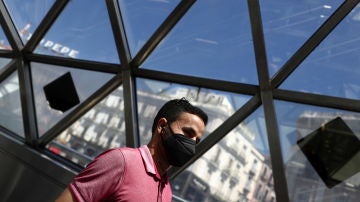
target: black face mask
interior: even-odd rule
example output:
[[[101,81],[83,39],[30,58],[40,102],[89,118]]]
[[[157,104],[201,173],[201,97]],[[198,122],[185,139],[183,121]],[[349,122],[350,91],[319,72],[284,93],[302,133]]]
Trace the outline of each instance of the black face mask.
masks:
[[[181,134],[174,134],[171,129],[168,125],[169,129],[170,135],[163,139],[163,144],[167,152],[167,153],[169,164],[175,166],[180,167],[183,165],[195,155],[195,151],[196,141],[185,136]]]

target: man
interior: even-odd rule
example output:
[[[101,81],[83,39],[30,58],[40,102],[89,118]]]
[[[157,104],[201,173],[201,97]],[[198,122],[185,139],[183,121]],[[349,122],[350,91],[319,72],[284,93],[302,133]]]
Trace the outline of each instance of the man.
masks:
[[[185,98],[171,100],[164,104],[155,117],[152,128],[152,137],[149,143],[138,148],[120,148],[108,150],[97,157],[83,171],[78,174],[60,196],[57,200],[58,202],[67,201],[89,202],[92,201],[132,201],[136,202],[171,201],[172,195],[171,188],[167,176],[167,171],[170,166],[183,166],[195,153],[195,146],[203,135],[207,121],[207,115],[200,109],[190,104]]]

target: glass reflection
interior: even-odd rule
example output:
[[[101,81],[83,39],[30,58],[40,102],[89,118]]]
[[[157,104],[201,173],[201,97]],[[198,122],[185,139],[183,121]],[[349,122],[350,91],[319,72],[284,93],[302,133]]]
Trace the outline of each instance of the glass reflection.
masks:
[[[83,70],[44,64],[38,63],[31,63],[31,68],[33,87],[33,91],[35,99],[36,111],[37,122],[39,135],[43,135],[46,131],[52,127],[67,114],[75,108],[72,108],[64,113],[60,111],[52,109],[48,104],[45,95],[43,87],[64,74],[70,72],[74,80],[74,84],[79,97],[81,103],[107,82],[113,75],[104,73]],[[89,81],[91,81],[91,85],[89,85]]]
[[[141,144],[146,144],[150,141],[152,134],[151,127],[152,129],[153,120],[160,107],[166,102],[172,99],[178,99],[184,97],[192,103],[193,105],[198,106],[207,113],[209,120],[204,134],[202,139],[206,138],[206,136],[220,125],[228,118],[250,98],[249,96],[240,95],[219,91],[212,90],[198,87],[158,81],[138,78],[136,81],[137,91],[138,110],[140,141]]]
[[[275,101],[279,124],[282,150],[289,192],[289,197],[291,201],[357,201],[360,191],[360,174],[359,172],[334,187],[328,187],[321,178],[297,143],[300,140],[307,137],[312,134],[327,123],[337,117],[341,117],[347,125],[357,137],[360,142],[360,114],[352,112],[304,105],[279,101]],[[359,164],[354,165],[350,162],[358,162],[359,159],[349,160],[350,170],[359,169]],[[330,150],[336,150],[341,152],[341,145],[335,147],[331,147]],[[329,140],[321,144],[330,144]],[[329,169],[333,165],[325,165]],[[327,145],[319,145],[319,147],[324,147]],[[354,158],[360,158],[359,154]],[[331,158],[336,157],[331,155]],[[355,142],[351,144],[357,144]],[[350,144],[348,148],[350,149]]]
[[[23,137],[24,137],[24,132],[22,114],[22,110],[20,98],[19,85],[18,77],[17,72],[15,72],[7,78],[0,82],[0,125],[10,130]]]
[[[6,36],[5,35],[3,31],[2,27],[0,27],[0,50],[12,50],[12,48],[9,43]]]
[[[344,0],[327,1],[329,0],[307,1],[297,1],[296,3],[285,0],[272,1],[260,0],[262,20],[263,20],[263,27],[266,43],[269,71],[272,77],[295,52],[316,30],[339,6]]]
[[[360,31],[360,27],[359,23],[360,19],[360,7],[358,4],[349,14],[325,39],[293,73],[281,86],[281,88],[315,93],[325,95],[335,96],[353,99],[360,99],[360,67],[359,69],[360,60],[358,56],[360,53],[359,43],[360,45],[360,38],[357,33]]]
[[[55,1],[53,0],[29,0],[25,1],[21,0],[3,0],[8,10],[17,29],[23,43],[25,43],[31,38],[32,34],[43,19],[43,18],[49,10]]]
[[[37,53],[48,55],[53,55],[63,57],[67,57],[80,59],[113,63],[119,63],[118,55],[116,49],[106,5],[105,6],[105,1],[94,1],[90,3],[86,0],[77,0],[75,1],[69,1],[67,5],[63,11],[45,36],[40,42],[35,51]]]
[[[132,55],[134,56],[164,20],[172,11],[177,5],[180,1],[179,0],[165,1],[154,1],[132,0],[118,0],[120,7],[123,20],[126,30],[127,35],[127,39],[130,49]]]
[[[271,202],[276,201],[273,184],[272,169],[270,160],[266,134],[261,131],[265,131],[263,113],[260,107],[257,111],[241,123],[223,138],[220,142],[215,145],[195,162],[173,180],[172,185],[174,195],[187,201],[210,202],[221,201],[225,202],[232,201],[267,201]]]
[[[124,105],[123,96],[123,89],[121,85],[109,95],[63,132],[55,139],[46,146],[49,150],[83,166],[85,166],[102,152],[111,148],[122,147],[126,145],[125,132]]]
[[[246,1],[228,0],[229,1],[207,0],[200,0],[195,2],[187,13],[141,66],[144,68],[189,75],[198,76],[222,80],[254,84],[258,83],[251,33],[248,9]]]

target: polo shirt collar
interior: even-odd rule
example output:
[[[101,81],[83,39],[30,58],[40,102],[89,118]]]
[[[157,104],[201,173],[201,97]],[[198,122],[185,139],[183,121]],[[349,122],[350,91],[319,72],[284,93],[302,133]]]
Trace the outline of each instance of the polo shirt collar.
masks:
[[[140,147],[139,146],[139,150],[142,158],[145,165],[146,172],[147,172],[155,176],[160,180],[161,178],[158,172],[157,173],[156,165],[155,165],[151,154],[147,146],[148,145],[144,145]]]

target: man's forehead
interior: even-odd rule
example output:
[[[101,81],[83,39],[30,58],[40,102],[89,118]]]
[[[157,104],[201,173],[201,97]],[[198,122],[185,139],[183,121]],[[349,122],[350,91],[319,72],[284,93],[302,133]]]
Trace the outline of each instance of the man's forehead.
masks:
[[[194,114],[187,112],[183,112],[178,116],[177,120],[181,120],[187,122],[194,122],[201,121],[203,124],[203,121],[201,117],[195,114]]]
[[[203,121],[198,115],[185,112],[178,117],[177,121],[184,126],[190,127],[196,129],[194,130],[198,130],[195,132],[203,133],[204,131],[205,125]]]

